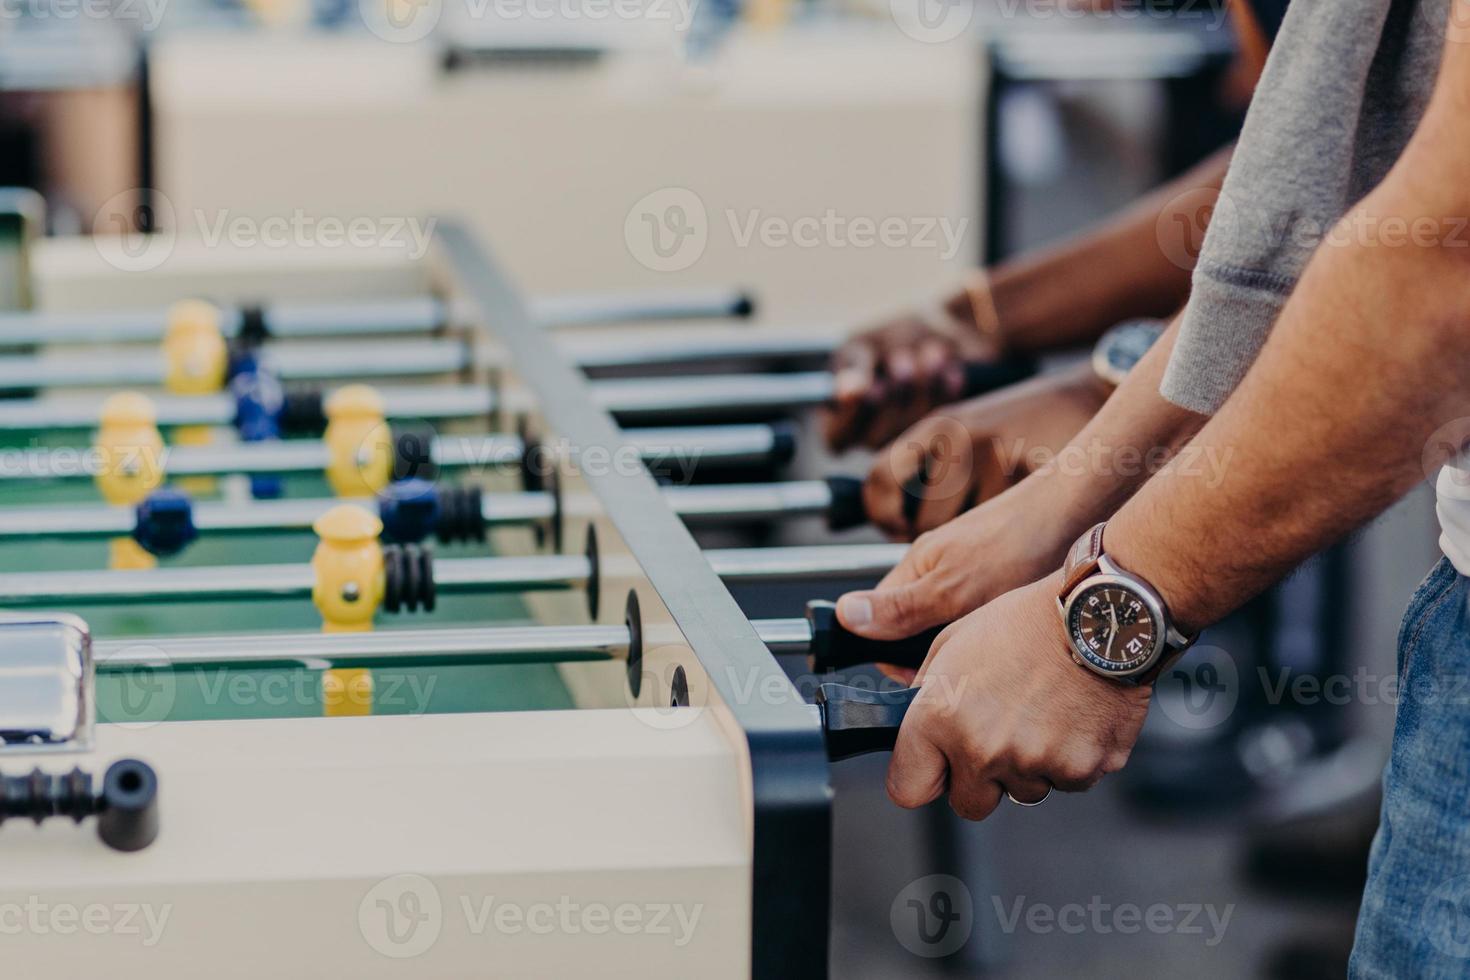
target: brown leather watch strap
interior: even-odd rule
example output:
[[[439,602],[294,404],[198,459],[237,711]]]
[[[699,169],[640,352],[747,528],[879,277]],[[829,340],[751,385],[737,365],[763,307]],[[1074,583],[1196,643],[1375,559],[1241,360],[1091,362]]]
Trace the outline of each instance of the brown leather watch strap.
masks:
[[[1063,583],[1060,598],[1065,599],[1080,582],[1097,571],[1099,561],[1103,553],[1103,534],[1107,522],[1102,522],[1091,528],[1081,536],[1069,551],[1063,569]]]
[[[1093,527],[1081,536],[1068,552],[1063,568],[1063,581],[1059,602],[1064,614],[1067,598],[1085,580],[1103,567],[1104,549],[1103,539],[1106,526],[1105,522]],[[1167,629],[1164,649],[1156,662],[1140,673],[1130,676],[1110,676],[1118,682],[1142,686],[1151,685],[1183,655],[1194,641],[1194,637],[1183,637],[1167,624],[1168,614],[1164,608],[1164,622],[1158,625]],[[1133,577],[1109,564],[1106,570],[1136,582],[1136,587],[1153,594],[1152,588],[1144,581]],[[1069,635],[1069,653],[1073,661],[1083,668],[1092,669],[1072,646]],[[1154,593],[1154,599],[1163,607],[1163,600]]]

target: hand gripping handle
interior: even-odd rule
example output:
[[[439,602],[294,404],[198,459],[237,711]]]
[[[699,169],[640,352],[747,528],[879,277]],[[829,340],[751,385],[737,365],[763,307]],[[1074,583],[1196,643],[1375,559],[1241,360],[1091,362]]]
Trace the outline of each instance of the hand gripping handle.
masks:
[[[814,599],[807,604],[806,613],[812,635],[809,650],[809,665],[814,672],[823,673],[870,663],[883,663],[916,669],[922,664],[942,628],[937,627],[906,639],[894,641],[872,640],[850,632],[838,622],[835,603]]]
[[[821,713],[829,758],[835,761],[859,755],[893,750],[904,716],[921,689],[911,688],[889,691],[876,691],[833,684],[823,684],[818,691],[817,704]]]

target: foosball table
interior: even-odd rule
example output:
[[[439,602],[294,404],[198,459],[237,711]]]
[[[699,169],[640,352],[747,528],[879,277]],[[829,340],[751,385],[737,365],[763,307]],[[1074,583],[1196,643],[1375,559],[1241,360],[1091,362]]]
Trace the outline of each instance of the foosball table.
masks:
[[[423,295],[218,305],[184,295],[166,309],[18,312],[0,318],[0,700],[0,961],[10,977],[71,977],[102,966],[114,977],[826,976],[829,914],[831,759],[891,748],[912,691],[793,681],[779,657],[805,653],[813,675],[870,661],[917,663],[933,637],[876,645],[845,634],[824,602],[790,618],[749,620],[729,593],[733,583],[800,583],[883,574],[903,547],[878,543],[700,549],[690,527],[821,515],[834,532],[866,523],[857,481],[779,479],[796,437],[780,420],[828,399],[830,335],[787,336],[720,323],[682,331],[566,330],[557,324],[731,317],[749,309],[741,296],[674,296],[529,303],[463,227],[439,222]],[[976,370],[975,389],[1006,383],[1010,367]],[[732,362],[779,364],[779,373],[721,373]]]

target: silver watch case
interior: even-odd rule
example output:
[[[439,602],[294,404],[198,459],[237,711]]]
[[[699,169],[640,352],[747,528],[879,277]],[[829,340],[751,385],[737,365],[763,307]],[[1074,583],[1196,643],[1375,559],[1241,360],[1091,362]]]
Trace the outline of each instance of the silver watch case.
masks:
[[[1070,653],[1074,661],[1096,674],[1112,679],[1127,680],[1141,676],[1153,668],[1166,653],[1181,653],[1191,645],[1192,639],[1185,636],[1174,627],[1163,600],[1151,586],[1119,568],[1104,554],[1098,561],[1099,571],[1089,576],[1072,589],[1064,599],[1058,598],[1058,604]],[[1146,658],[1140,665],[1126,670],[1116,671],[1107,670],[1097,665],[1087,654],[1077,649],[1070,627],[1070,618],[1073,607],[1083,593],[1099,585],[1118,586],[1136,594],[1145,605],[1154,621],[1162,625],[1153,647]]]

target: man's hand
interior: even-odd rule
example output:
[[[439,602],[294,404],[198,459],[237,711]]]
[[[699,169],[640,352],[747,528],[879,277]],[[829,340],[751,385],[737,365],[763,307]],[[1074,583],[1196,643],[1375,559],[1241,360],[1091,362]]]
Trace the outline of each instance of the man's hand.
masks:
[[[840,598],[837,609],[839,620],[851,631],[871,639],[898,640],[955,621],[1002,594],[1057,569],[1078,532],[1072,522],[1058,519],[1057,510],[1045,501],[1045,486],[1032,479],[1012,488],[940,528],[920,536],[898,564],[873,590],[848,593]]]
[[[888,792],[897,804],[911,808],[925,805],[948,790],[952,808],[965,819],[984,820],[1008,792],[1022,803],[1041,800],[1051,788],[1082,792],[1125,764],[1146,717],[1151,689],[1123,685],[1093,675],[1071,661],[1056,601],[1061,576],[1054,575],[1005,595],[953,624],[940,635],[918,677],[922,690],[903,723],[889,769]]]
[[[841,347],[833,356],[834,400],[826,414],[826,437],[834,452],[861,445],[876,449],[937,406],[953,402],[964,394],[964,364],[997,360],[1000,353],[996,345],[981,336],[974,323],[947,304],[930,311],[905,314],[858,334]]]
[[[838,602],[838,618],[847,629],[874,640],[901,639],[938,625],[951,623],[992,599],[1059,569],[1067,550],[1080,533],[1116,511],[1198,428],[1204,419],[1165,401],[1157,391],[1177,333],[1176,324],[1155,344],[1103,406],[1051,464],[934,531],[922,533],[901,562],[873,591],[850,593]]]
[[[876,449],[927,413],[927,408],[959,399],[963,378],[955,366],[964,361],[996,362],[1003,352],[1029,356],[1092,344],[1110,327],[1129,318],[1165,316],[1178,309],[1188,296],[1192,267],[1173,251],[1160,248],[1159,228],[1185,227],[1193,240],[1205,230],[1198,219],[1224,179],[1232,150],[1224,149],[1194,169],[1145,197],[1110,221],[1058,245],[1027,254],[985,270],[985,280],[944,298],[936,310],[897,317],[859,335],[839,351],[832,366],[837,373],[835,405],[827,422],[827,438],[835,451],[863,444]],[[984,289],[989,301],[978,304],[994,317],[983,325],[977,324],[976,289]]]
[[[1107,399],[1106,387],[1088,366],[1052,374],[944,409],[928,416],[902,434],[875,459],[863,489],[865,509],[873,523],[896,540],[912,540],[918,533],[936,528],[1016,484],[1053,457],[1081,430]]]

